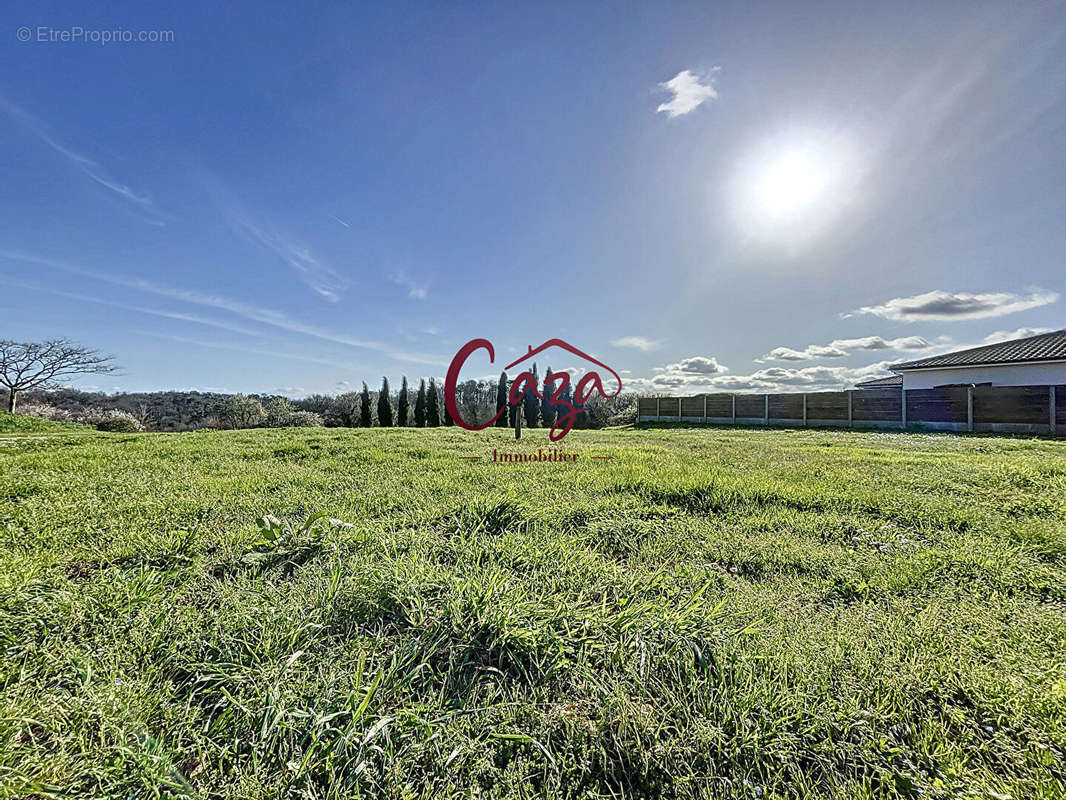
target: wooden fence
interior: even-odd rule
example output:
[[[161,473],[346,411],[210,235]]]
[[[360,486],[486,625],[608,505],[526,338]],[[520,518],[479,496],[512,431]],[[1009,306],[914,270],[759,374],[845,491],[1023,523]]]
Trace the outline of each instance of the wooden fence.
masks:
[[[718,424],[801,426],[835,426],[863,428],[1066,434],[1066,385],[1046,386],[962,386],[927,389],[878,388],[831,392],[764,394],[707,394],[688,397],[661,397],[639,398],[638,422],[684,422]]]

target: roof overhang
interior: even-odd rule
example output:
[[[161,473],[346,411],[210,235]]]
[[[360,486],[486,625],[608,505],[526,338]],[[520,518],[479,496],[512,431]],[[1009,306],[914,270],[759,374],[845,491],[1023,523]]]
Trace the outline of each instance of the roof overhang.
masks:
[[[1000,362],[974,363],[960,365],[920,366],[909,367],[901,366],[890,366],[886,368],[896,373],[916,371],[934,371],[958,369],[989,368],[1037,365],[1066,364],[1066,359],[1047,359],[1043,360]]]

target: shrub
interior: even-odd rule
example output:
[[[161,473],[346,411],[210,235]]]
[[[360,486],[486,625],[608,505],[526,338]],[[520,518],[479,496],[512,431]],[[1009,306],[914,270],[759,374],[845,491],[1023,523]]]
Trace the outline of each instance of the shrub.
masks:
[[[292,427],[319,427],[324,425],[324,421],[322,416],[316,413],[308,411],[294,411],[288,418],[286,425]]]
[[[324,416],[325,426],[330,427],[358,427],[360,395],[354,392],[348,392],[334,398],[330,407]]]
[[[17,410],[19,414],[30,416],[53,421],[70,421],[72,417],[71,413],[65,410],[43,403],[28,403],[18,406]]]
[[[282,397],[278,397],[271,400],[266,407],[266,425],[269,427],[283,427],[292,424],[288,421],[294,412],[293,404],[288,398]]]
[[[132,414],[118,409],[109,409],[90,413],[86,416],[85,421],[100,431],[127,433],[143,432],[144,427]]]
[[[266,412],[258,399],[241,394],[236,394],[227,399],[221,415],[232,428],[249,428],[256,427],[262,424],[266,417]]]

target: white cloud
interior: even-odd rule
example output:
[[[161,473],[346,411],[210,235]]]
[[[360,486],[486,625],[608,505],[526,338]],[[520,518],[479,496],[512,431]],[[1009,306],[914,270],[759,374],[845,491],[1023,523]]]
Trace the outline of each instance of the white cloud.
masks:
[[[928,349],[933,345],[921,336],[900,337],[892,339],[885,339],[879,336],[870,336],[850,339],[836,339],[830,345],[846,350],[883,350],[888,349],[900,351],[919,351]]]
[[[637,349],[643,352],[649,352],[658,349],[662,344],[664,340],[654,340],[639,336],[625,336],[610,340],[610,344],[616,347]]]
[[[809,345],[802,350],[786,347],[777,347],[755,361],[759,363],[772,360],[796,361],[811,360],[821,358],[839,358],[848,356],[852,351],[876,351],[880,350],[921,351],[930,349],[933,345],[921,336],[911,336],[888,339],[878,336],[869,336],[857,338],[833,340],[829,345]],[[946,337],[941,337],[938,341],[942,342],[951,341]]]
[[[885,375],[890,361],[883,361],[857,368],[817,365],[799,368],[787,367],[769,367],[744,375],[722,374],[702,375],[681,373],[664,368],[651,378],[639,378],[628,381],[627,388],[640,392],[667,394],[694,394],[708,392],[775,392],[837,390],[853,385],[858,381]]]
[[[1033,328],[1019,328],[1011,331],[1005,330],[996,331],[985,337],[984,344],[992,344],[1007,341],[1035,336],[1040,334],[1052,332],[1053,328],[1035,327]]]
[[[713,78],[708,78],[705,84],[700,82],[699,78],[687,69],[680,72],[668,81],[661,83],[660,87],[674,93],[671,100],[658,106],[656,112],[665,112],[672,118],[687,114],[696,109],[706,101],[716,99],[718,95],[713,85]]]
[[[836,358],[848,356],[847,352],[834,346],[810,345],[801,350],[785,347],[777,347],[756,361],[769,360],[787,360],[794,361],[818,358]]]
[[[1056,302],[1059,296],[1056,292],[1034,289],[1026,296],[1009,293],[993,293],[975,294],[962,292],[954,293],[936,290],[909,297],[895,298],[879,305],[862,307],[853,313],[872,315],[899,321],[978,319],[1001,316],[1044,306]]]

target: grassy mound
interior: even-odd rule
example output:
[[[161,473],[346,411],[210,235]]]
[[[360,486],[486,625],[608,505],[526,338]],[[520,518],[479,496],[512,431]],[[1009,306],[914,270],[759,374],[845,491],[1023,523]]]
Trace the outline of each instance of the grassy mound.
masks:
[[[673,430],[576,431],[562,443],[577,463],[493,463],[493,450],[534,453],[549,446],[543,433],[447,430],[266,430],[130,436],[10,437],[0,459],[0,796],[211,797],[915,798],[1066,797],[1066,442],[843,431]]]
[[[25,415],[0,412],[0,433],[37,433],[64,432],[74,430],[87,430],[86,426],[65,422],[58,422]]]

